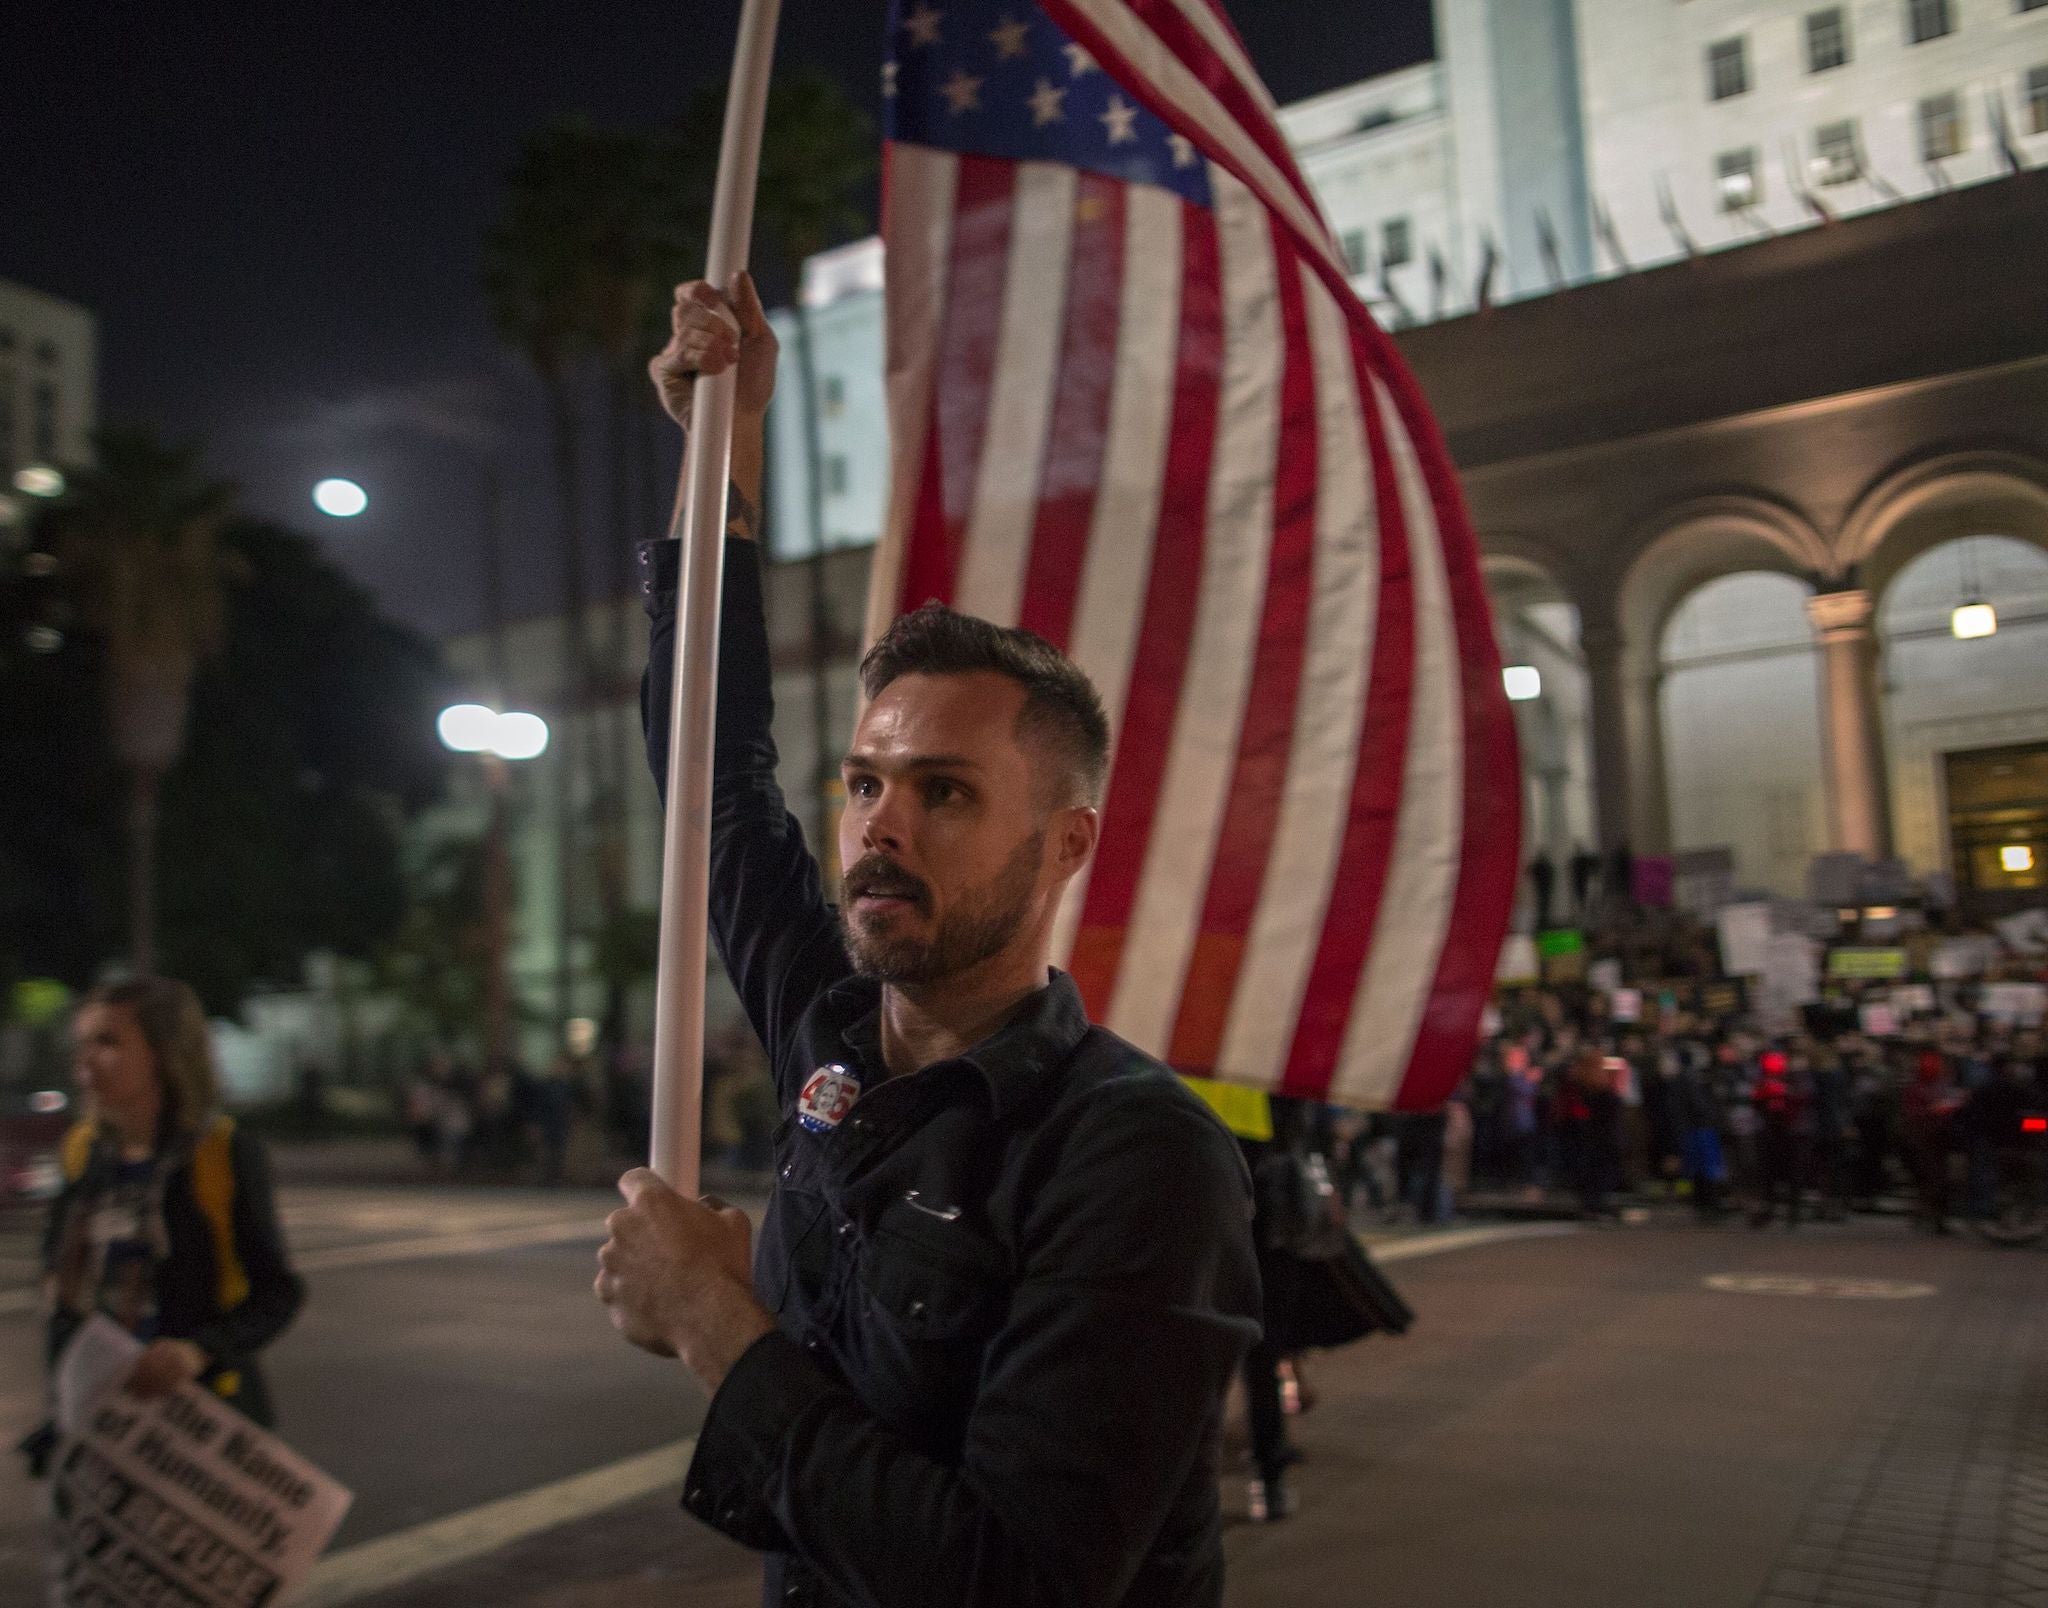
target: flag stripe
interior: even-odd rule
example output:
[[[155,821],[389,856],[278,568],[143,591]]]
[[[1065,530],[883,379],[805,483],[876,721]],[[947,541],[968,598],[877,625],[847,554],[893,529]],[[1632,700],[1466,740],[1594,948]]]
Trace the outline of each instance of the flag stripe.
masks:
[[[899,607],[912,610],[928,598],[951,599],[955,593],[963,543],[971,512],[992,383],[1008,261],[1017,163],[967,155],[958,160],[949,272],[939,334],[931,448],[925,467],[926,497],[935,487],[941,517],[937,526],[920,519],[919,536],[906,553]]]
[[[1106,1025],[1136,1043],[1166,1045],[1224,812],[1232,760],[1249,690],[1263,594],[1279,436],[1276,400],[1283,359],[1275,262],[1268,213],[1251,192],[1226,176],[1220,179],[1215,204],[1222,272],[1224,325],[1222,397],[1204,515],[1201,587],[1188,651],[1186,683],[1170,723],[1170,744]]]
[[[1213,1071],[1245,955],[1245,941],[1265,879],[1286,783],[1305,658],[1313,582],[1319,465],[1316,450],[1316,388],[1302,278],[1290,236],[1265,213],[1271,241],[1282,339],[1278,439],[1288,443],[1270,472],[1272,538],[1267,547],[1263,614],[1250,651],[1251,681],[1198,923],[1194,949],[1184,973],[1168,1059],[1187,1072]]]
[[[1284,182],[1313,214],[1317,203],[1280,130],[1223,54],[1216,50],[1200,25],[1177,0],[1124,0],[1129,7],[1211,93],[1223,110],[1249,137]]]
[[[1181,695],[1204,559],[1204,501],[1218,422],[1222,318],[1217,219],[1209,209],[1187,206],[1182,210],[1181,308],[1169,442],[1153,555],[1099,844],[1069,968],[1096,1020],[1105,1015],[1117,975],[1161,777],[1167,763],[1167,740]]]
[[[885,148],[884,225],[889,242],[889,292],[920,308],[922,317],[886,319],[886,397],[890,420],[891,481],[889,510],[870,581],[865,640],[873,642],[896,614],[904,586],[905,561],[925,487],[939,332],[945,313],[955,187],[960,158],[924,147],[892,144]]]
[[[1390,862],[1396,816],[1405,783],[1399,757],[1406,754],[1413,667],[1413,596],[1406,524],[1393,481],[1392,460],[1372,397],[1373,379],[1354,329],[1351,345],[1379,537],[1379,582],[1373,652],[1346,825],[1329,906],[1280,1084],[1284,1092],[1317,1095],[1327,1090],[1340,1057],[1349,1010],[1372,938]]]
[[[1175,401],[1182,291],[1183,203],[1167,191],[1137,185],[1125,197],[1123,264],[1115,369],[1104,450],[1068,651],[1100,690],[1113,741],[1120,734],[1158,526]],[[1094,862],[1072,881],[1063,900],[1051,950],[1058,964],[1067,964],[1082,917]]]
[[[1415,625],[1412,707],[1390,866],[1366,963],[1358,982],[1335,1081],[1377,1107],[1394,1103],[1408,1068],[1418,1020],[1442,949],[1458,870],[1462,816],[1462,727],[1457,646],[1449,615],[1444,560],[1432,504],[1408,434],[1383,386],[1375,379],[1371,398],[1387,442],[1407,533]]]
[[[1520,873],[1522,795],[1520,762],[1514,725],[1498,669],[1499,661],[1475,540],[1449,463],[1410,375],[1397,366],[1385,381],[1404,415],[1418,421],[1410,432],[1436,510],[1458,643],[1464,717],[1462,860],[1449,930],[1418,1029],[1412,1064],[1397,1105],[1428,1108],[1444,1099],[1469,1066],[1483,1010],[1493,988],[1496,954],[1510,918]]]
[[[1220,1075],[1270,1089],[1280,1078],[1332,895],[1347,816],[1373,645],[1378,578],[1376,511],[1361,445],[1363,431],[1349,329],[1335,300],[1312,270],[1301,267],[1317,396],[1316,449],[1322,484],[1317,504],[1314,593],[1300,707],[1287,768],[1287,790],[1274,831],[1273,848],[1218,1059]]]
[[[1057,388],[1041,472],[1036,477],[1038,500],[1017,623],[1067,649],[1084,576],[1091,522],[1110,441],[1112,396],[1119,377],[1119,320],[1123,303],[1125,200],[1128,187],[1101,174],[1082,173],[1075,201],[1069,279]],[[1120,540],[1137,546],[1144,538],[1127,531]]]
[[[992,377],[954,604],[964,612],[1011,624],[1017,620],[1056,385],[1060,378],[1061,337],[1072,248],[1078,170],[1062,163],[1018,163]]]
[[[1127,0],[1041,0],[1045,10],[1117,76],[1132,95],[1196,142],[1205,153],[1292,222],[1304,250],[1329,252],[1327,233],[1313,205],[1303,199],[1302,181],[1291,160],[1278,167],[1257,138],[1223,109],[1213,91],[1131,12]]]

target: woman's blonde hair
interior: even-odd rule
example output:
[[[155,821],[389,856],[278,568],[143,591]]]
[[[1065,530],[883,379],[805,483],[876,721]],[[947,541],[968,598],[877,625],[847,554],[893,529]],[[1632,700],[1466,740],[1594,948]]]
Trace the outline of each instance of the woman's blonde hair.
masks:
[[[164,1104],[162,1124],[164,1134],[197,1134],[207,1128],[219,1104],[218,1078],[205,1013],[196,993],[184,982],[169,978],[145,977],[100,985],[85,996],[80,1005],[120,1006],[130,1010],[151,1052]]]

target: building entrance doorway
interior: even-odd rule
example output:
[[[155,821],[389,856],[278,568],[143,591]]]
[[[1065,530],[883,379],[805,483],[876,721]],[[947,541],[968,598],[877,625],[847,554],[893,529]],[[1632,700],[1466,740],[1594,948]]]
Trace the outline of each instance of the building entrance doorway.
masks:
[[[1959,903],[1965,917],[1984,921],[2048,903],[2048,743],[1947,753],[1945,769],[1953,868]]]

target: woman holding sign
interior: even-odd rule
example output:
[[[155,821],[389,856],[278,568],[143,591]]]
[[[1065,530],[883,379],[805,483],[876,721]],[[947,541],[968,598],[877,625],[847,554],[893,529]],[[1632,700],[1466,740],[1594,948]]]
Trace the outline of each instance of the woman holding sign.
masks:
[[[104,986],[88,995],[74,1022],[74,1068],[87,1114],[65,1139],[63,1188],[51,1208],[42,1246],[49,1305],[46,1358],[52,1371],[73,1334],[95,1313],[103,1313],[146,1344],[127,1385],[138,1396],[161,1395],[195,1379],[261,1425],[271,1423],[271,1407],[255,1355],[290,1323],[303,1301],[304,1286],[288,1263],[262,1147],[219,1110],[217,1080],[204,1013],[194,992],[181,981],[147,977]],[[25,1443],[34,1464],[48,1455],[47,1429]]]

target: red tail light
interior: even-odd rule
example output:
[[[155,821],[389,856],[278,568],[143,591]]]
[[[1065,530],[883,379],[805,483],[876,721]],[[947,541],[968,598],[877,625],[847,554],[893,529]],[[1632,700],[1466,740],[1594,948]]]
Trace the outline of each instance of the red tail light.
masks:
[[[2023,1133],[2036,1134],[2048,1133],[2048,1116],[2031,1115],[2022,1117],[2021,1122],[2021,1129]]]

